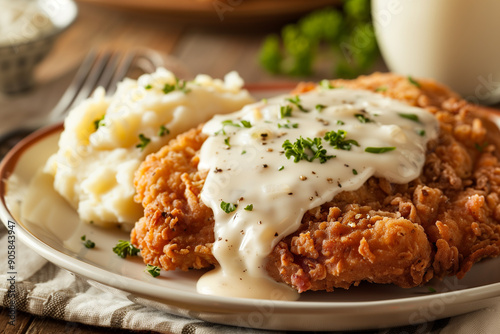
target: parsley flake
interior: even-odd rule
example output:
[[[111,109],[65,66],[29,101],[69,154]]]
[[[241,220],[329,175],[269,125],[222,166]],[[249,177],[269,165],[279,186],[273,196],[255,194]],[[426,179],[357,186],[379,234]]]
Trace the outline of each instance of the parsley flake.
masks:
[[[284,168],[284,166],[280,166],[278,170],[279,171],[283,170]]]
[[[231,147],[230,141],[230,137],[226,137],[224,140],[224,144],[229,148]]]
[[[236,210],[237,204],[229,203],[222,201],[220,206],[223,211],[228,214]]]
[[[421,129],[422,130],[418,130],[417,133],[418,135],[423,137],[423,135],[424,137],[426,133],[425,130]]]
[[[352,169],[353,176],[354,175],[358,175],[358,173],[356,169]]]
[[[488,146],[488,142],[485,142],[482,144],[475,143],[475,147],[479,152],[483,152],[486,147]]]
[[[366,149],[365,147],[365,152],[377,154],[383,153],[395,150],[397,148],[395,147],[367,147]]]
[[[287,98],[286,100],[291,103],[297,106],[299,110],[303,111],[304,112],[309,112],[309,110],[305,109],[300,103],[301,101],[299,96],[297,95],[296,94],[294,98]]]
[[[325,79],[324,79],[320,81],[320,87],[324,89],[334,89],[334,87],[329,80]]]
[[[89,239],[86,239],[86,235],[82,235],[81,239],[83,242],[83,244],[86,248],[91,249],[95,247],[95,243]]]
[[[323,147],[321,142],[321,138],[317,137],[313,139],[300,137],[293,144],[287,139],[282,145],[285,151],[285,155],[287,159],[294,158],[294,162],[298,162],[301,160],[305,160],[311,162],[317,159],[322,163],[324,163],[328,160],[336,156],[325,154],[328,152]],[[305,151],[311,151],[312,155]]]
[[[412,76],[408,76],[407,78],[410,83],[418,88],[422,88],[421,87],[420,83],[415,80]]]
[[[175,78],[175,84],[170,84],[166,83],[163,88],[162,91],[166,94],[170,93],[176,90],[181,91],[184,93],[186,93],[190,92],[190,89],[187,89],[186,86],[187,82],[186,81]]]
[[[147,90],[148,90],[152,89],[152,85],[151,84],[147,84],[144,88]]]
[[[359,122],[364,124],[368,123],[373,122],[371,119],[362,114],[355,114],[354,116],[357,118]]]
[[[381,86],[377,88],[376,87],[375,92],[386,92],[388,88],[387,86]]]
[[[358,142],[356,140],[350,139],[345,139],[345,137],[347,133],[345,130],[340,130],[336,131],[332,130],[332,131],[327,132],[324,137],[325,140],[329,142],[329,144],[335,148],[336,149],[347,150],[351,150],[352,145],[359,146]]]
[[[175,85],[170,84],[166,83],[163,88],[162,91],[166,94],[167,94],[175,90]]]
[[[418,115],[411,113],[398,113],[399,116],[406,119],[412,120],[412,121],[420,123],[420,121]]]
[[[341,120],[337,120],[337,125],[346,125],[344,124],[346,123]]]
[[[128,254],[128,256],[136,256],[140,251],[141,250],[137,248],[133,245],[132,245],[130,241],[123,240],[119,240],[119,241],[115,247],[113,247],[113,252],[122,258],[126,258]]]
[[[253,209],[253,204],[250,204],[248,205],[243,209],[247,211],[252,211]]]
[[[216,135],[221,134],[226,135],[225,127],[228,126],[230,126],[242,128],[251,128],[252,126],[250,122],[246,120],[242,120],[238,122],[235,122],[231,120],[226,120],[221,122],[222,126],[222,128],[214,134]]]
[[[159,130],[158,132],[158,136],[162,137],[162,136],[170,134],[170,130],[163,125],[161,125]]]
[[[317,109],[319,113],[320,112],[325,108],[326,108],[326,106],[321,104],[317,104],[315,107],[316,111]]]
[[[146,146],[150,143],[151,139],[145,136],[141,133],[139,136],[140,144],[139,142],[136,146],[136,148],[140,148],[142,152]]]
[[[154,265],[147,264],[146,267],[145,271],[149,273],[152,277],[156,277],[160,275],[161,268],[157,266],[152,266]]]
[[[104,126],[105,125],[103,121],[105,116],[104,114],[101,118],[94,120],[94,124],[95,130],[99,130],[97,129],[101,126]]]
[[[291,117],[292,115],[292,107],[288,105],[286,106],[281,106],[280,109],[280,117],[281,119],[287,117]]]
[[[286,123],[281,124],[279,123],[277,124],[278,128],[289,128],[287,129],[294,128],[298,128],[299,124],[297,123],[292,123],[288,120],[287,119]]]

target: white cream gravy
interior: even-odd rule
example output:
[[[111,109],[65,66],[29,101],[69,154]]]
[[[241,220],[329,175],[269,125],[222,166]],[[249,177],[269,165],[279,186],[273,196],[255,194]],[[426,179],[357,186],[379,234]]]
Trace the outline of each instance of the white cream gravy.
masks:
[[[284,284],[276,282],[269,277],[265,269],[265,259],[281,239],[297,230],[305,212],[326,202],[342,191],[356,190],[371,176],[383,177],[394,183],[407,183],[419,176],[425,160],[426,143],[437,136],[438,122],[428,111],[364,90],[335,89],[318,89],[298,96],[291,95],[278,97],[252,104],[233,114],[216,116],[204,126],[203,132],[210,135],[201,149],[199,170],[209,170],[201,196],[202,201],[213,210],[215,218],[215,242],[212,250],[220,266],[202,276],[196,286],[200,293],[235,297],[292,300],[298,298],[298,293]],[[327,155],[334,156],[321,163],[320,159],[295,161],[293,156],[287,159],[283,145],[287,139],[292,144],[299,138],[320,138]],[[352,144],[349,150],[334,148],[324,137],[327,131],[345,130],[344,140],[355,140],[359,146]],[[370,147],[376,150],[391,148],[386,153],[370,153],[364,150]],[[311,151],[304,149],[311,156]]]

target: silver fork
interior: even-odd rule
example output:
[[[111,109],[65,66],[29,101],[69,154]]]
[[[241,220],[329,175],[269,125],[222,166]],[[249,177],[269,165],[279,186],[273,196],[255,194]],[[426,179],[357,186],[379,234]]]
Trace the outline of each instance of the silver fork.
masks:
[[[39,128],[62,121],[67,113],[73,108],[85,99],[88,98],[97,87],[101,86],[105,88],[108,95],[113,94],[119,81],[125,77],[133,65],[144,72],[152,72],[156,67],[161,66],[161,57],[151,51],[129,51],[124,54],[116,51],[100,51],[92,50],[86,57],[80,66],[75,76],[65,92],[57,104],[47,116],[26,123],[21,127],[0,136],[0,160],[4,157],[7,152],[16,144],[25,137]]]

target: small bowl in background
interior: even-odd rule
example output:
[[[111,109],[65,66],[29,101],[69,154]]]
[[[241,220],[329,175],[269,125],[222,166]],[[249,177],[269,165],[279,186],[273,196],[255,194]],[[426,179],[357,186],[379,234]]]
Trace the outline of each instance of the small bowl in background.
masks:
[[[0,0],[1,11],[0,16],[0,91],[6,93],[14,93],[28,89],[34,85],[34,68],[49,52],[58,36],[74,22],[78,13],[77,6],[73,0],[18,0],[14,1]]]

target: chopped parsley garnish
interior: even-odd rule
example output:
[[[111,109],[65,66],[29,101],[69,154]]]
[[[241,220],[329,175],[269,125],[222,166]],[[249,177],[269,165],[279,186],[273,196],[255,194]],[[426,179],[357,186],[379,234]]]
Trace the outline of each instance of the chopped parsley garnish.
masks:
[[[159,130],[158,132],[158,136],[161,136],[159,137],[170,134],[170,130],[163,125],[161,125]]]
[[[346,125],[344,124],[346,123],[341,120],[337,120],[337,125]]]
[[[224,139],[224,143],[228,148],[231,147],[230,141],[230,137],[227,137]]]
[[[327,132],[324,137],[325,140],[329,142],[329,144],[335,148],[336,149],[346,150],[350,150],[351,149],[352,145],[359,146],[358,142],[356,140],[350,139],[345,139],[346,134],[346,130],[340,130],[336,131],[332,130],[332,131]]]
[[[152,85],[151,84],[147,84],[144,88],[147,90],[148,90],[152,89]]]
[[[432,287],[428,287],[429,294],[430,293],[435,293],[438,291],[436,289]]]
[[[119,240],[119,241],[115,247],[113,247],[113,252],[122,258],[126,258],[128,256],[135,256],[141,251],[129,242],[131,241],[121,240]]]
[[[86,239],[86,235],[83,235],[81,238],[81,239],[83,242],[83,244],[86,248],[91,249],[95,247],[95,243],[89,239]]]
[[[294,157],[294,162],[298,162],[301,160],[305,160],[311,162],[318,158],[321,164],[336,156],[325,154],[328,152],[323,147],[321,142],[321,138],[316,137],[315,139],[299,137],[293,144],[288,140],[285,141],[282,146],[284,149],[286,158]],[[309,150],[313,154],[307,154]]]
[[[422,88],[421,87],[420,83],[415,80],[412,76],[408,76],[407,78],[410,83],[418,88]]]
[[[152,266],[154,265],[147,264],[146,267],[145,271],[149,273],[152,277],[156,277],[160,275],[161,268],[157,266]]]
[[[166,83],[163,88],[162,91],[166,94],[167,94],[173,91],[177,90],[181,91],[185,93],[188,93],[190,90],[186,88],[186,81],[175,78],[175,84],[170,84]]]
[[[243,209],[247,211],[252,211],[253,209],[253,204],[250,204],[248,205]]]
[[[104,114],[101,118],[94,120],[94,125],[96,131],[99,127],[104,125],[104,122],[103,121],[105,116]]]
[[[325,107],[326,109],[326,106],[321,104],[317,104],[315,107],[315,109],[319,111],[320,113]]]
[[[222,128],[214,134],[216,135],[221,134],[221,133],[225,135],[226,134],[225,129],[226,126],[232,126],[242,128],[251,128],[252,126],[250,122],[246,120],[242,120],[238,122],[235,122],[231,120],[224,120],[226,121],[222,121]]]
[[[375,92],[383,92],[387,91],[388,87],[386,86],[381,86],[377,88],[376,87]]]
[[[354,116],[357,118],[360,123],[364,123],[363,124],[372,122],[372,120],[364,115],[362,114],[355,114]]]
[[[283,170],[284,168],[284,166],[280,166],[278,170],[279,171]]]
[[[175,90],[175,85],[170,84],[166,83],[163,88],[162,91],[166,94],[167,94]]]
[[[354,175],[358,175],[358,173],[356,169],[352,169],[353,176]]]
[[[420,123],[420,121],[418,115],[410,113],[398,113],[398,114],[400,117],[408,119],[413,121],[416,122]]]
[[[288,105],[286,106],[281,106],[280,109],[280,118],[291,117],[292,115],[292,107]]]
[[[222,201],[220,206],[222,210],[226,213],[230,213],[236,210],[237,204],[229,203]]]
[[[298,109],[304,112],[309,112],[309,110],[305,109],[300,103],[301,101],[299,96],[297,95],[296,94],[294,98],[287,98],[286,100],[295,105],[299,108]]]
[[[325,89],[334,89],[334,87],[329,80],[325,79],[324,79],[320,81],[320,87],[321,87]]]
[[[377,154],[383,153],[395,150],[397,148],[395,147],[367,147],[366,149],[365,147],[365,152]]]
[[[423,135],[424,137],[426,133],[425,130],[421,129],[423,130],[419,130],[418,129],[417,134],[423,137]]]
[[[244,149],[241,153],[241,155],[243,155],[247,153],[246,149],[245,151]]]
[[[475,143],[475,147],[479,152],[483,152],[484,150],[488,145],[488,144],[489,143],[485,142],[482,144]]]
[[[278,128],[289,128],[287,129],[294,128],[298,128],[299,124],[297,123],[292,123],[288,120],[287,119],[286,123],[281,124],[279,123],[277,124]]]
[[[136,145],[136,148],[140,148],[141,150],[141,151],[150,143],[151,139],[145,136],[141,133],[139,136],[140,143]]]

